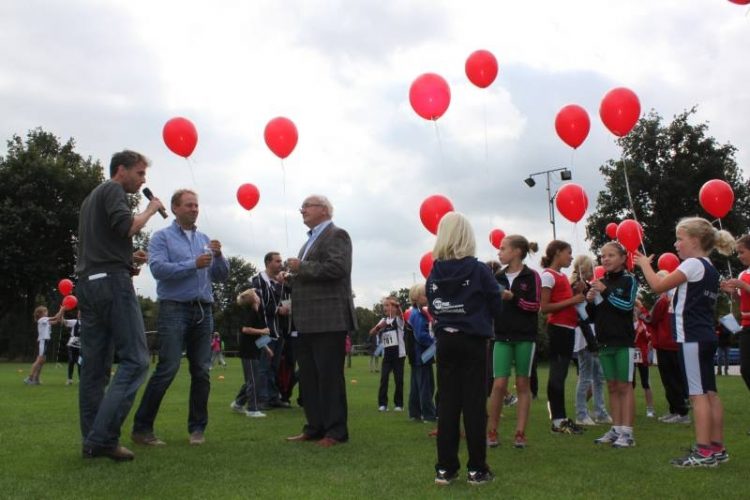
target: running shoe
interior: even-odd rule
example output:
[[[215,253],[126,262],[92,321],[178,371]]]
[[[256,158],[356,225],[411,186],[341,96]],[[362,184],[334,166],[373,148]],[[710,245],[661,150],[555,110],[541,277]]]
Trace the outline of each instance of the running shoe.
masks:
[[[616,432],[614,428],[610,428],[603,436],[594,440],[594,444],[611,444],[616,442],[620,435]]]
[[[524,432],[520,431],[516,431],[513,444],[514,448],[518,448],[521,449],[526,447],[527,445],[527,440]]]
[[[490,447],[495,448],[493,447],[498,447],[500,443],[498,438],[497,431],[488,431],[487,434],[487,446]]]

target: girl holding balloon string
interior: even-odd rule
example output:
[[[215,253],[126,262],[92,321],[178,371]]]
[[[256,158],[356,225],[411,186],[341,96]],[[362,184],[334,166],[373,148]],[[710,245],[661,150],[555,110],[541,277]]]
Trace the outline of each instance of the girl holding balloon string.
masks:
[[[694,217],[680,220],[676,227],[676,238],[675,247],[679,256],[683,261],[676,270],[661,279],[650,266],[653,257],[637,253],[635,259],[650,287],[657,294],[676,288],[672,303],[674,314],[675,336],[679,346],[679,359],[694,414],[696,444],[686,456],[673,459],[670,464],[680,468],[699,467],[714,467],[718,464],[730,460],[723,442],[723,407],[718,395],[714,370],[714,356],[717,344],[714,328],[714,316],[719,287],[719,274],[707,257],[715,247],[723,255],[729,255],[734,248],[734,240],[729,232],[715,229],[710,222],[702,218]]]
[[[728,293],[732,294],[733,298],[739,299],[740,313],[741,317],[740,322],[742,329],[740,333],[740,369],[741,375],[748,389],[750,389],[750,235],[744,235],[737,240],[736,245],[736,250],[738,258],[742,264],[748,268],[740,273],[736,279],[730,279],[721,283],[722,290]]]
[[[567,417],[565,406],[565,382],[573,352],[575,331],[579,321],[575,305],[585,302],[582,287],[574,291],[568,279],[560,270],[570,266],[573,260],[571,244],[554,239],[547,247],[540,264],[545,268],[541,275],[541,312],[547,315],[547,331],[549,342],[549,376],[547,390],[552,432],[566,434],[581,434],[584,430]]]
[[[594,321],[600,348],[599,357],[607,383],[613,426],[601,437],[595,440],[595,444],[610,444],[616,448],[624,448],[636,446],[633,438],[634,406],[634,391],[632,383],[634,374],[634,330],[633,317],[638,287],[634,276],[626,270],[627,250],[620,244],[611,240],[601,248],[601,261],[606,273],[603,277],[594,281],[586,297],[588,302],[587,311]]]
[[[30,375],[23,380],[28,385],[40,385],[40,374],[46,359],[46,355],[48,348],[48,344],[51,338],[51,326],[61,322],[64,309],[63,305],[54,316],[48,316],[48,310],[46,306],[40,305],[34,311],[34,320],[37,324],[38,337],[37,339],[39,348],[38,355],[31,368]]]

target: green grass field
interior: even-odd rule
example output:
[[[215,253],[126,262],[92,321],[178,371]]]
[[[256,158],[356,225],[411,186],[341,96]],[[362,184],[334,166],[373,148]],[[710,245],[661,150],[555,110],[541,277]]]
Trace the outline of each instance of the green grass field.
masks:
[[[506,425],[501,425],[501,447],[488,450],[488,462],[497,476],[495,483],[471,488],[463,480],[445,488],[434,486],[435,441],[426,435],[432,426],[408,421],[407,413],[378,413],[376,399],[379,374],[368,373],[367,357],[355,357],[353,367],[346,370],[349,406],[350,443],[325,450],[310,443],[286,443],[283,437],[300,432],[303,421],[302,408],[271,411],[266,419],[251,419],[231,411],[228,406],[242,381],[239,360],[230,358],[227,370],[213,370],[210,403],[210,422],[204,447],[189,447],[186,430],[188,373],[184,365],[164,401],[156,425],[158,434],[169,446],[157,449],[132,446],[129,439],[133,411],[123,429],[123,444],[135,450],[137,458],[131,463],[116,463],[108,459],[86,460],[81,459],[77,406],[77,385],[65,386],[65,367],[49,364],[43,369],[41,386],[27,386],[22,383],[30,365],[0,364],[1,412],[4,423],[0,430],[0,497],[9,498],[419,498],[484,496],[514,498],[682,498],[689,497],[741,498],[746,487],[750,453],[750,419],[745,417],[750,407],[750,395],[739,377],[720,377],[718,382],[725,408],[726,443],[732,459],[717,469],[677,470],[667,464],[670,458],[682,453],[692,442],[692,427],[663,424],[645,418],[640,389],[637,393],[636,448],[623,450],[595,446],[591,441],[606,429],[602,426],[590,429],[583,436],[551,435],[545,403],[546,371],[540,369],[540,399],[533,402],[528,432],[529,448],[520,451],[509,446],[514,428],[515,409],[505,408]],[[659,416],[666,410],[656,368],[651,371]],[[575,370],[571,368],[567,393],[568,411],[572,412]],[[466,453],[462,443],[461,460],[465,465]]]

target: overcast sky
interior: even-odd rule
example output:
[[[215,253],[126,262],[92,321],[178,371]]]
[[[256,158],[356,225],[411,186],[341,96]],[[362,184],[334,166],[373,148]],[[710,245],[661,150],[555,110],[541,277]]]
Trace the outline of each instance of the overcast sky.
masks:
[[[522,181],[529,173],[563,166],[573,169],[574,181],[584,186],[593,205],[602,184],[597,167],[621,153],[597,114],[602,96],[613,87],[627,86],[639,95],[643,114],[653,108],[666,119],[698,104],[697,120],[709,122],[709,134],[738,148],[737,160],[745,175],[750,164],[750,19],[745,8],[723,0],[587,0],[518,2],[409,0],[191,1],[29,1],[0,3],[0,139],[41,127],[65,140],[75,138],[79,152],[108,164],[112,153],[127,147],[141,152],[152,160],[147,185],[165,201],[176,188],[191,187],[200,194],[199,229],[222,241],[226,255],[243,257],[261,267],[264,252],[278,249],[284,256],[295,255],[307,237],[297,208],[309,193],[325,193],[335,205],[335,223],[349,231],[354,245],[353,283],[358,305],[370,306],[384,294],[420,279],[419,258],[433,246],[434,237],[422,227],[417,213],[424,197],[441,193],[470,218],[476,231],[479,257],[486,260],[495,254],[487,238],[492,227],[525,235],[543,248],[551,238],[543,178],[531,190]],[[434,124],[417,116],[408,103],[411,81],[426,71],[441,74],[451,85],[452,99],[448,112]],[[554,119],[560,107],[572,103],[581,104],[591,116],[591,134],[575,154],[555,134]],[[165,122],[176,115],[188,117],[198,129],[199,143],[189,163],[164,147],[161,130]],[[300,133],[298,147],[283,163],[267,149],[262,136],[266,122],[280,114],[294,120]],[[465,78],[464,63],[470,53],[480,48],[492,51],[501,65],[497,81],[487,89],[476,88]],[[573,242],[575,252],[587,252],[583,222],[575,226],[558,216],[558,237]],[[259,205],[249,213],[236,203],[235,190],[244,182],[254,183],[262,193]],[[141,294],[155,296],[154,280],[146,270],[135,282]],[[168,224],[157,217],[147,227],[153,231]]]

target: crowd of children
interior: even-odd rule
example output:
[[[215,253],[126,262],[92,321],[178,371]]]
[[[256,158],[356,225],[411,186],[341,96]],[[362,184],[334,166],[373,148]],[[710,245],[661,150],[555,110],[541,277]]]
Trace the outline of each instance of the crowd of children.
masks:
[[[581,435],[583,426],[612,424],[594,443],[627,449],[636,445],[634,428],[636,373],[640,376],[648,419],[656,417],[648,370],[655,356],[669,411],[657,419],[665,423],[690,423],[689,409],[693,414],[695,445],[687,454],[670,461],[676,467],[713,467],[730,459],[723,437],[723,408],[717,390],[714,358],[718,343],[715,320],[716,301],[720,290],[739,300],[741,373],[750,390],[750,271],[723,281],[708,257],[714,249],[727,256],[735,249],[742,264],[750,269],[750,235],[735,241],[728,232],[715,229],[709,221],[696,217],[683,219],[677,224],[675,248],[682,262],[673,272],[652,270],[652,257],[638,252],[632,255],[616,240],[603,245],[599,253],[602,273],[595,273],[594,262],[588,255],[574,258],[571,245],[558,239],[549,243],[541,259],[541,274],[524,263],[539,247],[519,234],[506,236],[499,247],[497,272],[477,260],[473,229],[464,215],[452,212],[441,219],[433,252],[434,266],[425,283],[414,285],[409,292],[411,307],[404,313],[397,297],[389,296],[382,301],[383,317],[370,331],[370,372],[378,371],[378,357],[382,357],[376,408],[383,412],[389,411],[389,384],[392,373],[394,382],[392,409],[404,411],[404,370],[407,357],[411,368],[408,415],[413,421],[438,422],[435,482],[443,486],[457,479],[460,468],[458,456],[462,420],[468,451],[468,483],[483,484],[494,478],[486,460],[487,447],[499,446],[501,413],[513,371],[518,404],[512,442],[515,449],[527,447],[526,428],[532,404],[532,375],[537,347],[539,313],[546,315],[549,367],[547,394],[552,433]],[[268,331],[258,295],[251,288],[239,294],[237,302],[241,310],[239,351],[245,381],[230,407],[251,417],[264,417],[257,393],[265,384],[259,361],[261,355],[274,356],[267,343]],[[71,331],[68,343],[68,384],[73,384],[73,371],[79,359],[80,321],[63,319],[63,307],[52,317],[43,305],[33,311],[38,331],[38,354],[24,383],[39,385],[53,326],[64,321]],[[574,421],[566,412],[565,383],[572,358],[578,363]],[[627,263],[639,267],[648,286],[658,297],[649,311],[638,298],[639,285]],[[225,365],[218,333],[211,339],[216,361]],[[605,406],[603,390],[606,381],[609,409]],[[437,367],[437,398],[433,366]],[[572,266],[570,277],[562,272]]]

